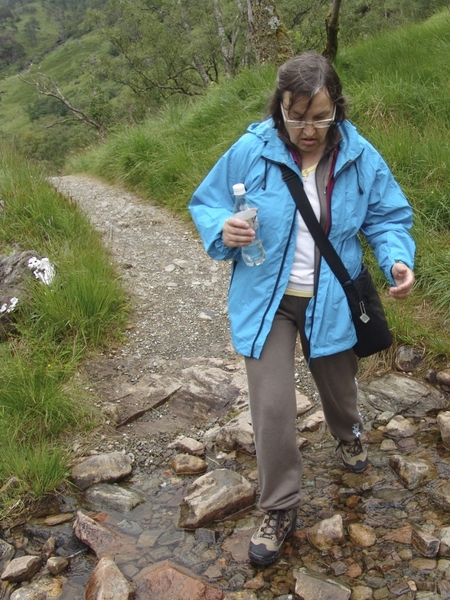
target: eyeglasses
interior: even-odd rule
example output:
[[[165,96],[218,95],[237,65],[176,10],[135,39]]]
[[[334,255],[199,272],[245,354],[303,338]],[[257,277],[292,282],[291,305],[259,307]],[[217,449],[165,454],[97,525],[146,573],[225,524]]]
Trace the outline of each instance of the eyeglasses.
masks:
[[[315,129],[329,128],[335,121],[336,109],[336,105],[334,108],[333,115],[331,119],[316,120],[311,121],[293,120],[288,119],[286,111],[282,103],[280,103],[281,109],[282,114],[285,125],[293,129],[303,129],[308,125],[312,125]]]

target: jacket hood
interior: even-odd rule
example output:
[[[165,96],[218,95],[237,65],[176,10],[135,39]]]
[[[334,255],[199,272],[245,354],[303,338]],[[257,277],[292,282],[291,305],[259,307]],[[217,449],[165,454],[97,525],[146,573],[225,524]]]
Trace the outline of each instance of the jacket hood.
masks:
[[[337,170],[346,162],[353,161],[360,155],[363,150],[360,137],[357,130],[354,125],[346,120],[336,126],[330,137],[327,149],[327,153],[332,151],[339,143],[340,147],[340,160],[336,166]],[[294,145],[289,144],[289,140],[278,134],[273,125],[273,121],[270,117],[263,121],[250,124],[247,129],[247,132],[253,135],[263,142],[266,147],[264,155],[274,160],[284,161],[288,151],[287,147],[290,146],[295,149]]]

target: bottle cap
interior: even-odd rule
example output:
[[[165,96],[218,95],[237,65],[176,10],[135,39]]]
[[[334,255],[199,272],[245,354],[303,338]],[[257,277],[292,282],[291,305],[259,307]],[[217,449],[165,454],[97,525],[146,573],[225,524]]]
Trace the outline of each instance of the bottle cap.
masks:
[[[238,183],[233,185],[233,192],[235,196],[240,196],[245,195],[246,191],[245,189],[245,185],[242,183]]]

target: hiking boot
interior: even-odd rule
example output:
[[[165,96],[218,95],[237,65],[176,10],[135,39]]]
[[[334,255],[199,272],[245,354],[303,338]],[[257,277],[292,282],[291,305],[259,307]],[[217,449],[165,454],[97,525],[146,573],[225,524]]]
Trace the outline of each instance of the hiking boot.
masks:
[[[286,539],[292,535],[296,528],[297,509],[289,510],[274,510],[270,511],[266,514],[260,527],[253,535],[250,542],[248,555],[251,562],[261,565],[268,565],[275,561],[281,553],[282,546]]]
[[[367,453],[367,451],[362,444],[359,438],[357,438],[351,441],[340,441],[336,449],[340,451],[342,461],[345,467],[350,471],[354,473],[361,473],[366,469],[369,463]]]

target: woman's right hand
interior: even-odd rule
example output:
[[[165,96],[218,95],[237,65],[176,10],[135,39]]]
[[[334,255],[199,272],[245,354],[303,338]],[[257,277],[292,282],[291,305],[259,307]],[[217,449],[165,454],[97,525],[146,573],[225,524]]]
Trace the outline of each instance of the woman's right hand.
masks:
[[[246,221],[240,220],[232,217],[226,220],[222,231],[222,235],[225,246],[232,248],[238,247],[247,246],[254,240],[255,232]]]

